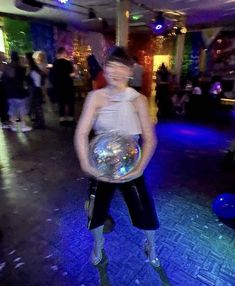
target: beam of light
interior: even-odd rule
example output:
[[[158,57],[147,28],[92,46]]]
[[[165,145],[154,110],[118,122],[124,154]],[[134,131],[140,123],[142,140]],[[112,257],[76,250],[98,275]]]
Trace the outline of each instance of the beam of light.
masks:
[[[5,54],[5,47],[4,38],[3,31],[0,27],[0,52],[4,52]]]
[[[10,184],[11,186],[12,180],[12,179],[10,175],[10,170],[11,166],[10,157],[9,153],[8,144],[6,140],[5,135],[2,129],[0,127],[0,172],[2,179],[2,187],[4,188],[8,188]]]
[[[7,145],[8,145],[6,141],[6,138],[5,138],[3,130],[0,127],[0,164],[1,168],[10,168],[10,160],[9,153]]]

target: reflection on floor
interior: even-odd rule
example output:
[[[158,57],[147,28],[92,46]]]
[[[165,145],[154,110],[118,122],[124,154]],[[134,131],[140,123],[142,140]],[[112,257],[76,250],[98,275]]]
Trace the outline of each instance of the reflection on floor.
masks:
[[[118,191],[113,201],[111,213],[115,219],[116,227],[112,233],[106,235],[105,249],[109,260],[108,268],[96,269],[90,265],[89,260],[91,245],[91,237],[86,228],[86,218],[83,207],[87,194],[87,181],[80,170],[73,148],[73,128],[59,127],[56,121],[49,116],[47,130],[18,134],[5,130],[0,130],[0,170],[1,174],[0,205],[0,227],[2,234],[0,245],[0,285],[19,286],[82,286],[99,285],[99,277],[103,285],[123,286],[190,285],[194,286],[211,285],[222,286],[235,285],[235,231],[221,223],[211,211],[211,202],[218,193],[234,192],[235,172],[223,172],[220,168],[223,152],[234,134],[233,126],[223,126],[205,125],[180,121],[160,121],[156,128],[159,142],[157,150],[145,175],[149,186],[153,193],[161,225],[156,236],[157,251],[163,267],[156,271],[148,265],[142,249],[143,233],[132,227],[123,201]]]

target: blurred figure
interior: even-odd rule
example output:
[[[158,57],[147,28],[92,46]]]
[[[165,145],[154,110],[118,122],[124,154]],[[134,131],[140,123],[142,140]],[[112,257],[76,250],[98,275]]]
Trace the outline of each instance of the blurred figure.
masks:
[[[230,144],[226,152],[222,162],[222,165],[225,170],[229,170],[234,169],[235,165],[235,139],[233,139]]]
[[[189,101],[189,97],[187,93],[187,92],[182,91],[177,93],[170,99],[172,99],[173,109],[173,113],[177,115],[185,115],[186,113],[186,105]]]
[[[58,98],[59,108],[60,124],[63,125],[67,123],[74,123],[74,94],[73,79],[74,75],[73,64],[67,58],[67,53],[64,47],[60,47],[57,52],[57,57],[53,65],[52,71],[52,81],[55,93]]]
[[[180,89],[179,83],[177,82],[177,78],[175,74],[171,74],[169,81],[169,96],[171,97],[178,93]]]
[[[170,74],[167,68],[163,62],[162,64],[158,70],[157,69],[156,76],[157,82],[156,87],[157,95],[156,93],[156,98],[158,105],[159,111],[159,115],[162,117],[168,117],[171,113],[172,108],[169,93],[169,76]]]
[[[130,82],[130,86],[136,90],[136,91],[141,92],[142,87],[143,77],[144,70],[143,66],[139,64],[139,59],[137,57],[133,57],[134,62],[132,70],[133,74],[132,79]]]
[[[3,52],[0,52],[0,120],[2,128],[9,128],[10,126],[8,120],[9,119],[8,117],[7,110],[8,112],[8,107],[6,94],[4,90],[4,87],[2,78],[6,65],[5,57]]]
[[[99,64],[94,54],[91,54],[87,59],[88,66],[90,77],[92,88],[92,90],[94,90],[102,88],[106,86],[106,80],[104,76],[102,67]]]
[[[220,98],[220,97],[222,93],[222,89],[221,78],[218,76],[213,76],[211,82],[211,86],[209,92],[210,94],[213,99],[217,99]]]
[[[46,54],[42,51],[36,51],[33,55],[33,59],[34,59],[41,72],[41,78],[42,76],[41,83],[41,87],[44,100],[47,96],[47,90],[49,86],[48,75],[49,74],[48,65]]]
[[[48,65],[46,55],[43,51],[37,51],[33,53],[33,56],[32,56],[38,66],[42,72],[46,74],[48,73],[47,66]]]
[[[202,90],[200,86],[198,77],[194,77],[188,86],[188,91],[187,90],[187,85],[186,88],[186,92],[188,92],[190,97],[189,108],[188,112],[190,116],[195,118],[200,117],[206,112],[205,105],[205,101],[203,101],[202,92]]]
[[[4,72],[2,77],[5,91],[8,99],[8,103],[9,107],[8,114],[10,118],[11,126],[11,131],[17,131],[19,130],[23,132],[31,131],[33,129],[25,123],[26,121],[28,113],[27,99],[29,95],[27,91],[27,86],[26,69],[20,65],[19,61],[19,57],[17,52],[12,52],[11,57],[11,63],[7,65]],[[18,126],[18,120],[20,121]]]
[[[45,127],[45,123],[43,109],[42,105],[43,103],[42,87],[43,73],[39,68],[33,58],[33,54],[32,53],[28,53],[27,52],[26,57],[28,61],[29,68],[28,72],[29,86],[31,93],[31,116],[34,117],[34,128],[37,129],[44,129]]]
[[[81,166],[82,170],[90,176],[96,178],[96,182],[90,184],[90,197],[88,209],[88,227],[93,235],[94,241],[93,248],[91,254],[91,261],[94,266],[98,266],[102,261],[107,260],[104,251],[104,225],[115,190],[119,188],[125,200],[131,215],[132,222],[134,226],[144,231],[146,238],[144,245],[144,251],[151,265],[156,268],[160,267],[160,262],[156,254],[155,241],[155,232],[159,225],[154,203],[151,193],[147,190],[143,175],[143,173],[154,152],[156,144],[155,136],[149,115],[147,101],[143,95],[128,86],[129,78],[132,72],[132,63],[125,50],[120,47],[115,47],[108,56],[104,68],[104,73],[108,84],[105,88],[95,91],[88,95],[75,134],[75,146]],[[138,164],[134,170],[126,176],[112,180],[113,179],[103,177],[89,162],[88,136],[93,126],[96,134],[108,134],[113,131],[130,136],[137,140],[142,139],[142,155]]]

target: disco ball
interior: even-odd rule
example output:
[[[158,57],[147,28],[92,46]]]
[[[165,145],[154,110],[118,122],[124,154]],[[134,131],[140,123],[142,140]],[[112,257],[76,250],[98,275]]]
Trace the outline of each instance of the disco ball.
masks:
[[[96,136],[91,142],[89,148],[89,157],[91,165],[99,172],[101,176],[110,179],[117,179],[122,177],[126,175],[132,171],[135,167],[140,159],[141,155],[141,151],[140,147],[135,139],[131,136],[121,135],[116,133],[110,132],[112,133],[107,133]]]

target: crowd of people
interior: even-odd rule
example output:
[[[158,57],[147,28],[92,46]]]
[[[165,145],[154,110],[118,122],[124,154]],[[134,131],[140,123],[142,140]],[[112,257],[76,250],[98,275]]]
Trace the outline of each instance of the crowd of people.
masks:
[[[212,76],[210,77],[201,73],[198,76],[182,78],[180,82],[177,79],[176,75],[170,72],[163,62],[156,73],[156,100],[159,111],[157,116],[162,117],[183,116],[194,117],[211,114],[221,106],[220,100],[222,97],[227,98],[235,97],[234,88],[235,88],[235,84],[224,80],[218,76]]]
[[[75,121],[74,114],[74,99],[75,95],[74,82],[75,75],[73,63],[68,58],[65,48],[61,47],[57,50],[56,58],[52,66],[48,65],[45,52],[39,51],[19,56],[18,52],[12,51],[10,61],[6,60],[3,53],[0,54],[0,118],[2,128],[6,128],[15,131],[27,132],[33,129],[44,129],[46,126],[43,104],[49,99],[53,102],[58,103],[59,114],[59,121],[61,125],[74,125]]]
[[[76,80],[81,73],[75,63],[69,60],[65,47],[58,48],[55,60],[52,65],[48,65],[46,55],[43,51],[38,51],[19,56],[17,52],[12,51],[10,61],[6,61],[3,53],[0,53],[0,118],[2,128],[7,128],[13,131],[19,131],[26,132],[35,129],[44,129],[46,126],[44,112],[44,103],[49,99],[54,103],[58,103],[58,113],[60,125],[65,126],[73,126],[75,122],[75,113],[74,109],[76,92],[81,93],[76,87]],[[156,96],[155,96],[158,112],[157,116],[165,118],[175,116],[196,116],[199,114],[210,112],[214,108],[219,105],[221,95],[230,98],[234,93],[234,84],[233,89],[225,92],[220,78],[216,77],[209,78],[202,75],[191,78],[186,78],[179,82],[176,75],[170,72],[163,62],[156,73]],[[89,76],[89,81],[82,80],[86,86],[85,94],[90,90],[95,90],[106,86],[107,84],[102,65],[98,62],[94,54],[90,54],[87,59],[87,64]],[[131,58],[132,66],[132,73],[127,84],[140,93],[143,88],[143,82],[144,68],[140,63],[137,57]]]

